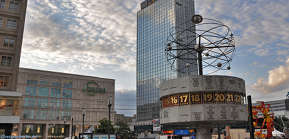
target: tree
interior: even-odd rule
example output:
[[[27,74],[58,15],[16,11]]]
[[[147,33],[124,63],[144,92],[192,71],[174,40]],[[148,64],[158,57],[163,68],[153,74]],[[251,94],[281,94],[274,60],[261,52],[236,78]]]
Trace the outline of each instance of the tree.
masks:
[[[114,129],[112,124],[111,121],[110,121],[106,119],[103,119],[99,121],[100,125],[98,126],[97,133],[108,134],[108,133],[113,134],[114,133]]]
[[[121,139],[128,139],[130,136],[130,130],[128,125],[127,124],[127,123],[120,121],[119,120],[116,124],[116,126],[119,128],[116,129],[116,133],[119,137],[120,136]]]
[[[275,129],[281,132],[283,132],[284,127],[283,123],[284,122],[285,125],[288,129],[289,125],[289,119],[283,116],[284,117],[275,117],[274,121],[274,125]],[[283,120],[283,122],[281,121]]]

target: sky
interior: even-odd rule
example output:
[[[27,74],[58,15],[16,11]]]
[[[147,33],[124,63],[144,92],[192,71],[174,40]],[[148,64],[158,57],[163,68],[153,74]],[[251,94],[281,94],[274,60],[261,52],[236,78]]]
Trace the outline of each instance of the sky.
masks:
[[[21,57],[20,67],[92,76],[115,79],[116,81],[116,112],[131,116],[136,113],[136,24],[136,14],[140,7],[141,0],[29,0],[27,9],[24,34]],[[252,95],[253,101],[263,101],[280,99],[284,98],[289,90],[289,5],[288,0],[195,0],[195,11],[204,17],[216,19],[229,26],[234,34],[236,42],[236,53],[233,60],[231,70],[227,72],[218,72],[217,74],[236,76],[242,78],[246,81],[246,87],[247,95]]]

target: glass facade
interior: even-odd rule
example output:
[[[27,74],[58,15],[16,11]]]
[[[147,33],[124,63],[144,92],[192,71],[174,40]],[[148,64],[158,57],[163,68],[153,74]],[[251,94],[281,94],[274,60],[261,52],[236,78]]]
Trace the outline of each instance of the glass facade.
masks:
[[[23,116],[23,119],[31,119],[29,120],[34,119],[34,110],[26,109],[22,112]]]
[[[179,26],[190,19],[194,13],[194,0],[183,0],[179,2],[176,0],[157,0],[153,1],[149,0],[145,0],[141,5],[141,10],[137,14],[137,120],[139,121],[150,120],[154,119],[159,118],[160,105],[159,94],[159,86],[162,81],[175,78],[179,75],[175,70],[172,70],[167,60],[165,53],[165,49],[167,46],[167,39],[170,33],[175,32],[178,25]]]
[[[34,98],[32,98],[26,97],[28,98],[24,98],[24,107],[32,107],[36,106],[36,103]]]
[[[63,89],[63,98],[72,98],[72,90],[67,89]]]
[[[62,98],[61,97],[61,93],[60,88],[51,88],[51,92],[50,97]]]
[[[41,108],[47,108],[48,106],[48,98],[39,98],[38,101],[38,106]]]
[[[46,80],[27,80],[26,84],[24,101],[22,117],[23,119],[34,120],[65,120],[70,119],[71,115],[72,105],[72,81],[67,82],[67,81],[62,82],[64,83],[58,82],[50,82]]]
[[[25,90],[25,95],[30,96],[36,96],[36,91],[37,87],[27,86]]]
[[[47,97],[49,96],[49,88],[47,87],[39,87],[38,92],[39,97],[40,96]]]

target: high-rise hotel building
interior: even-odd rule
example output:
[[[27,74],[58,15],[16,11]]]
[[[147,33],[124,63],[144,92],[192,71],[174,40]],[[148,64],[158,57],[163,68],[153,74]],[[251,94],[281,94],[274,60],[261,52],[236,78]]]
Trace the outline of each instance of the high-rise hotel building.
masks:
[[[180,26],[187,26],[189,22],[194,14],[194,0],[146,0],[141,3],[141,9],[137,13],[137,121],[137,125],[152,125],[152,119],[159,119],[160,106],[159,93],[159,86],[162,81],[178,77],[181,73],[176,72],[176,70],[172,70],[171,66],[168,62],[165,54],[165,50],[167,46],[167,40],[170,33],[177,32]],[[193,65],[189,68],[193,71],[191,74],[197,74],[197,66]],[[176,66],[177,68],[181,68],[185,65],[182,63],[177,61]]]
[[[20,57],[22,42],[24,26],[27,3],[27,0],[0,0],[0,135],[18,135],[18,127],[20,120],[20,112],[19,105],[21,97],[21,93],[16,91],[18,73]]]

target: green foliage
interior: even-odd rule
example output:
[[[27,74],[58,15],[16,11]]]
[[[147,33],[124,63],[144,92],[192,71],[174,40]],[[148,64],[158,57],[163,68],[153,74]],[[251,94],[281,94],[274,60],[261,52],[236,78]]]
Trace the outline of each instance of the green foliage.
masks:
[[[97,130],[96,131],[97,133],[108,134],[108,133],[113,134],[115,132],[112,124],[111,121],[110,121],[106,119],[103,119],[98,122],[100,123]]]
[[[130,133],[131,134],[129,127],[125,122],[120,121],[116,123],[117,128],[116,129],[116,133],[119,137],[120,136],[121,139],[127,139],[131,138],[130,135],[131,137]]]
[[[128,127],[127,123],[120,121],[116,123],[116,124],[119,128],[118,127],[119,131],[130,131],[129,126]]]
[[[283,122],[282,122],[281,117],[275,117],[274,121],[274,125],[275,129],[281,132],[283,132],[284,127],[283,123],[284,121],[285,126],[288,128],[289,126],[289,119],[285,117],[282,117],[283,121]]]
[[[122,122],[117,122],[115,125],[116,129],[115,127],[114,129],[112,124],[109,120],[105,119],[103,119],[99,121],[99,125],[97,129],[96,129],[94,133],[99,134],[108,134],[108,132],[111,134],[115,134],[119,137],[117,138],[124,139],[135,139],[136,137],[136,135],[132,132],[131,132],[129,127],[126,123]]]

